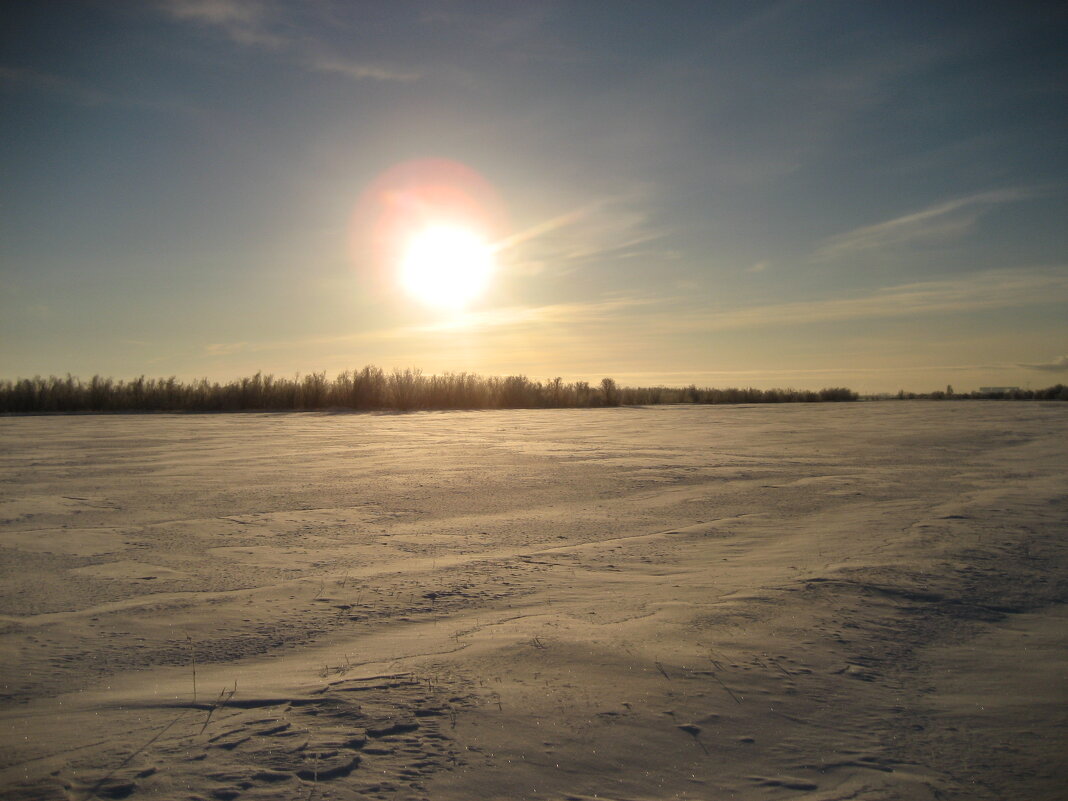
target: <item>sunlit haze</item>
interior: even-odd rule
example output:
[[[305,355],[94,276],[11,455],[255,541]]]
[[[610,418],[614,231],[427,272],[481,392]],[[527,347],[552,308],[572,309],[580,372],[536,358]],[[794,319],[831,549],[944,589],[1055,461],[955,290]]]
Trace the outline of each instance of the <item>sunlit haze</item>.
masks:
[[[293,3],[276,0],[162,0],[146,3],[7,4],[0,54],[2,201],[0,236],[0,378],[63,375],[227,380],[255,373],[339,372],[364,365],[595,381],[610,375],[623,385],[798,387],[848,386],[865,393],[1012,386],[1040,388],[1068,380],[1068,245],[1066,12],[1062,4],[698,3]]]

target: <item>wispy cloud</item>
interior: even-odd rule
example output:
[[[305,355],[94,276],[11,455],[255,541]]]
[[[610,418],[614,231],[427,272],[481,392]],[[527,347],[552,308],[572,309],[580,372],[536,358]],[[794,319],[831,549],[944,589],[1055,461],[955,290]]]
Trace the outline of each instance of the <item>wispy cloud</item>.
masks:
[[[1068,372],[1068,354],[1050,362],[1042,363],[1021,363],[1016,366],[1034,370],[1052,372]]]
[[[11,90],[50,95],[66,102],[88,107],[111,106],[148,109],[167,112],[195,114],[198,110],[190,105],[162,97],[134,97],[105,91],[81,81],[55,74],[20,67],[0,66],[0,87]]]
[[[566,325],[577,326],[608,321],[637,308],[658,303],[654,300],[626,297],[586,303],[564,303],[539,306],[515,306],[468,313],[453,319],[426,325],[394,330],[393,336],[417,334],[431,334],[452,331],[462,331],[466,333],[484,332],[492,329]]]
[[[233,343],[214,343],[205,345],[204,350],[207,355],[215,356],[228,355],[249,349],[249,343],[245,342],[237,342]]]
[[[424,342],[428,339],[440,340],[450,334],[469,336],[504,330],[531,332],[537,329],[558,331],[564,328],[577,328],[613,321],[639,307],[651,305],[658,301],[636,298],[615,298],[602,301],[552,304],[537,306],[511,306],[465,313],[430,323],[365,331],[349,334],[254,342],[211,343],[203,346],[203,353],[214,356],[225,355],[240,352],[268,352],[310,347],[405,342]]]
[[[161,8],[173,18],[180,21],[214,28],[239,45],[276,51],[304,69],[341,76],[358,81],[367,80],[408,82],[422,77],[418,72],[375,63],[366,63],[339,55],[324,42],[305,31],[294,33],[283,18],[282,11],[286,6],[278,6],[259,0],[163,0]]]
[[[206,353],[217,356],[240,352],[268,352],[323,346],[417,345],[433,342],[441,346],[453,337],[486,339],[488,335],[519,337],[534,343],[545,338],[562,341],[575,336],[598,339],[609,336],[614,340],[622,326],[632,335],[647,339],[748,329],[763,330],[832,322],[930,316],[1068,302],[1068,269],[1046,272],[994,271],[952,279],[905,284],[845,297],[715,311],[685,306],[684,297],[613,297],[595,301],[525,306],[520,305],[475,311],[427,323],[328,336],[257,342],[212,343],[203,347]],[[1065,369],[1056,362],[1046,365],[1022,365],[1043,370]]]
[[[855,229],[828,239],[813,254],[816,259],[832,259],[855,254],[859,252],[879,250],[920,242],[957,237],[970,230],[981,214],[994,205],[1027,199],[1036,196],[1036,190],[1025,188],[1012,188],[981,193],[958,198],[892,219]]]
[[[307,62],[308,67],[318,72],[338,74],[356,80],[369,79],[387,81],[407,82],[417,80],[421,77],[418,72],[393,69],[381,66],[352,61],[341,57],[318,54],[310,57]]]
[[[82,105],[91,106],[104,104],[116,100],[112,96],[77,81],[65,77],[29,69],[0,66],[0,85],[10,88],[45,92],[63,96],[69,100]]]
[[[269,32],[270,16],[268,6],[257,0],[163,0],[162,9],[173,17],[180,20],[215,27],[235,42],[244,45],[277,48],[285,48],[288,44],[287,39]]]
[[[646,190],[637,190],[599,199],[535,225],[501,242],[503,260],[510,268],[519,272],[535,274],[545,271],[563,275],[573,272],[588,263],[601,260],[619,260],[639,257],[669,259],[678,255],[665,249],[651,246],[671,235],[671,230],[653,225],[646,210],[649,200]]]
[[[719,330],[804,324],[841,321],[969,312],[1043,304],[1068,302],[1068,271],[1040,272],[992,271],[943,280],[911,283],[877,289],[873,292],[847,297],[759,306],[711,313],[697,324],[707,330]]]

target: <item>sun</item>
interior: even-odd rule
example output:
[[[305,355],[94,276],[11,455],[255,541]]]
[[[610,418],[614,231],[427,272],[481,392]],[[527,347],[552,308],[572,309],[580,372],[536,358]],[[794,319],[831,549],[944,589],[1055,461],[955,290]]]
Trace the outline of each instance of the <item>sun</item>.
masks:
[[[457,226],[441,224],[429,226],[412,235],[404,249],[400,265],[399,277],[402,287],[416,299],[429,306],[450,309],[461,309],[480,295],[487,287],[495,268],[493,247],[473,230]]]

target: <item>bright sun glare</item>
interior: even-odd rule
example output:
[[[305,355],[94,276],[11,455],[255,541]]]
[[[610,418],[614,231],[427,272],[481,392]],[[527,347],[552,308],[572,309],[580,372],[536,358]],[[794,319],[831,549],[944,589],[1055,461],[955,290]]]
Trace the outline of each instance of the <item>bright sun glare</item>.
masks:
[[[462,308],[484,291],[494,270],[493,250],[487,242],[471,230],[447,225],[437,225],[422,230],[411,238],[403,255],[400,267],[400,283],[413,297],[430,306],[457,309]]]

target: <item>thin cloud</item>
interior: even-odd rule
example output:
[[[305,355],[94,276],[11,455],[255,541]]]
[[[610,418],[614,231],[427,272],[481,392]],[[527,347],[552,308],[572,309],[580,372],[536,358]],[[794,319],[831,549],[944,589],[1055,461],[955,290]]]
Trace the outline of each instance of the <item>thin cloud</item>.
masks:
[[[221,26],[241,26],[250,27],[257,26],[262,21],[265,9],[262,3],[255,0],[165,0],[163,6],[167,12],[178,18],[189,19]]]
[[[45,92],[62,96],[76,103],[87,106],[100,105],[115,101],[112,96],[76,81],[65,77],[29,69],[0,66],[0,85],[10,88]]]
[[[350,336],[314,340],[318,343],[349,341],[386,341],[452,333],[482,333],[495,330],[575,329],[619,324],[624,319],[630,330],[662,334],[768,328],[824,323],[962,313],[1054,303],[1068,303],[1068,271],[1051,272],[995,271],[953,279],[902,284],[848,297],[741,308],[723,311],[662,311],[680,298],[618,297],[596,302],[551,304],[540,306],[514,306],[468,313],[452,319],[428,324],[376,331]]]
[[[242,45],[284,49],[289,43],[285,38],[272,33],[268,29],[270,20],[267,8],[264,4],[255,0],[166,0],[162,5],[163,10],[175,19],[213,27],[219,30],[235,42]]]
[[[216,343],[205,345],[205,352],[209,355],[215,356],[224,355],[228,355],[250,349],[248,342],[237,342],[233,343]]]
[[[140,108],[173,113],[196,114],[197,108],[164,98],[139,98],[110,93],[76,80],[63,76],[25,68],[0,66],[0,86],[11,90],[45,94],[81,106],[91,107],[102,106],[114,106],[132,108]]]
[[[422,76],[418,73],[413,71],[402,71],[364,63],[354,62],[340,57],[324,56],[315,56],[308,61],[308,66],[312,69],[319,72],[337,74],[356,80],[370,79],[384,81],[408,82],[417,80]]]
[[[670,232],[665,230],[642,233],[617,243],[608,243],[578,248],[564,255],[565,259],[573,263],[578,263],[607,258],[633,258],[639,256],[647,257],[651,254],[649,249],[642,246],[652,242],[662,240],[668,236]]]
[[[482,332],[494,329],[554,325],[582,325],[601,322],[616,318],[623,312],[656,303],[653,299],[617,298],[605,301],[586,303],[565,303],[540,306],[515,306],[469,313],[454,319],[433,324],[397,330],[397,335],[438,333],[452,331],[462,331],[466,333]]]
[[[611,321],[630,310],[657,302],[648,299],[628,298],[616,298],[600,302],[552,304],[541,306],[514,306],[466,313],[448,320],[427,324],[375,330],[350,334],[255,342],[212,343],[204,345],[204,352],[213,356],[227,355],[239,352],[265,352],[307,347],[414,341],[423,341],[429,336],[439,338],[450,333],[468,335],[509,329],[524,331],[537,328],[558,329],[564,327],[577,327]]]
[[[883,288],[867,294],[849,297],[751,307],[715,313],[701,323],[700,327],[710,330],[720,330],[884,318],[968,312],[1062,302],[1068,302],[1068,272],[1050,273],[1003,271],[992,271],[949,280],[919,282]]]
[[[997,204],[1019,201],[1036,195],[1033,189],[1013,188],[976,194],[952,200],[886,221],[866,226],[829,238],[814,253],[816,259],[829,259],[842,257],[865,251],[879,250],[924,241],[952,238],[967,232],[986,209]]]
[[[273,341],[206,344],[205,351],[214,357],[239,352],[258,353],[322,346],[378,345],[384,347],[425,347],[429,341],[445,348],[453,336],[488,341],[486,336],[517,338],[515,342],[569,342],[580,336],[587,345],[624,324],[632,336],[647,337],[748,329],[764,330],[776,327],[973,312],[1033,305],[1068,302],[1068,271],[1051,272],[996,271],[949,280],[919,282],[889,287],[848,297],[748,307],[717,312],[700,309],[666,311],[681,298],[616,297],[598,301],[507,307],[474,311],[436,322],[346,334]],[[1034,369],[1068,369],[1064,360],[1046,365],[1021,365]]]
[[[167,0],[162,7],[172,18],[217,29],[238,45],[277,51],[284,54],[295,63],[308,70],[341,76],[358,81],[366,80],[407,82],[419,79],[421,75],[415,71],[397,69],[383,65],[357,61],[335,54],[323,43],[304,34],[297,36],[277,32],[282,25],[275,12],[275,8],[257,0]]]
[[[1068,372],[1068,354],[1050,362],[1042,363],[1021,363],[1016,366],[1034,370],[1050,372]]]
[[[676,253],[655,249],[649,245],[670,236],[671,230],[650,225],[649,216],[645,209],[648,204],[647,190],[640,189],[594,201],[532,227],[503,241],[500,246],[510,268],[520,272],[535,274],[547,268],[560,275],[566,275],[593,261],[628,259],[637,257],[666,259],[678,257]]]

